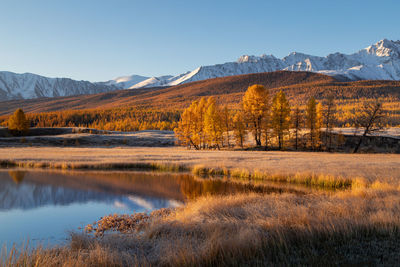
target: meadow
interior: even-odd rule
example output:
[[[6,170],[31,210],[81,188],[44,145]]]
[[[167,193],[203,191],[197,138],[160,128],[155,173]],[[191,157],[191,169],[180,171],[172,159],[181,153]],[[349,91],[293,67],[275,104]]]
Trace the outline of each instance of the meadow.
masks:
[[[187,150],[180,147],[130,147],[99,148],[45,147],[0,148],[0,161],[3,167],[78,169],[143,169],[173,172],[191,172],[199,177],[199,181],[205,177],[236,179],[244,183],[270,180],[282,185],[297,184],[307,187],[319,187],[317,191],[297,190],[274,193],[238,193],[230,195],[203,195],[194,198],[182,207],[154,211],[150,214],[142,213],[121,216],[113,215],[106,216],[87,228],[88,234],[72,233],[68,245],[51,248],[14,248],[7,254],[4,250],[0,260],[1,266],[148,266],[152,265],[175,266],[272,265],[340,265],[344,264],[393,265],[399,260],[400,212],[400,154],[356,154],[313,152]]]
[[[219,170],[241,171],[251,173],[259,172],[274,175],[289,175],[293,176],[297,174],[323,175],[335,177],[350,178],[361,178],[370,184],[376,181],[390,183],[396,186],[400,185],[400,154],[357,154],[314,152],[255,151],[246,151],[206,150],[202,151],[190,150],[180,147],[121,147],[105,148],[71,147],[6,147],[0,149],[0,162],[14,162],[26,167],[32,166],[43,167],[53,167],[70,169],[77,168],[95,168],[102,169],[112,168],[114,164],[116,168],[127,168],[136,166],[143,168],[147,165],[153,165],[153,169],[162,169],[171,170],[180,169],[191,170],[200,168]]]
[[[399,209],[400,193],[396,191],[381,189],[364,189],[334,193],[336,194],[316,193],[308,195],[284,194],[240,194],[229,196],[208,196],[199,198],[183,207],[170,210],[159,210],[148,215],[142,213],[129,216],[105,216],[94,225],[87,228],[96,234],[72,234],[69,245],[49,249],[39,248],[34,249],[16,248],[6,256],[4,252],[0,262],[6,266],[178,266],[275,265],[309,265],[313,266],[353,264],[366,265],[396,265],[399,259],[398,248],[399,228],[400,224]],[[110,230],[118,230],[111,233],[101,234]]]

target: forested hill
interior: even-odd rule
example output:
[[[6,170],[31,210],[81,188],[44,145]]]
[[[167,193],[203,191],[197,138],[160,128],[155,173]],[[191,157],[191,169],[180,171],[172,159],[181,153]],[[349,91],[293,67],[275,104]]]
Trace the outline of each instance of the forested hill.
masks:
[[[200,81],[169,87],[128,90],[122,90],[98,94],[24,100],[17,100],[0,102],[0,115],[12,114],[16,108],[21,107],[27,112],[44,112],[66,110],[97,109],[108,109],[116,107],[133,106],[137,108],[160,109],[181,109],[186,107],[194,100],[200,97],[214,95],[218,101],[228,104],[238,104],[243,94],[249,85],[256,84],[262,84],[273,93],[281,89],[285,91],[291,101],[303,103],[311,94],[318,99],[324,99],[328,94],[332,94],[338,99],[351,99],[385,97],[399,99],[400,81],[368,81],[340,82],[329,76],[308,72],[277,71],[273,72],[231,76]]]
[[[400,125],[400,81],[366,81],[340,82],[329,76],[308,72],[277,71],[273,72],[233,76],[199,81],[170,87],[122,90],[99,94],[25,100],[17,100],[0,102],[0,124],[5,125],[9,115],[19,108],[27,112],[33,126],[50,127],[83,126],[109,130],[122,130],[127,131],[141,129],[173,129],[179,119],[180,112],[189,106],[191,102],[202,97],[214,96],[218,103],[225,105],[232,109],[238,109],[245,92],[250,85],[257,84],[263,84],[272,96],[281,90],[285,92],[292,106],[299,105],[302,109],[308,99],[313,95],[318,101],[322,101],[332,94],[338,105],[338,113],[340,125],[351,123],[355,114],[363,103],[362,99],[374,99],[381,98],[384,103],[385,114],[390,116],[392,125]]]

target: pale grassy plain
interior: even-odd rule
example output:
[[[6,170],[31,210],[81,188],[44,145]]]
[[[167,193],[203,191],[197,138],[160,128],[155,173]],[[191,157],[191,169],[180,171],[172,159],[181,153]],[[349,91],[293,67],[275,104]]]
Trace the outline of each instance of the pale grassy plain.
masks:
[[[66,164],[74,165],[85,164],[94,165],[116,163],[152,163],[185,166],[190,169],[198,165],[210,168],[224,168],[232,170],[246,170],[252,173],[256,170],[274,175],[285,174],[285,175],[304,174],[329,175],[337,177],[356,178],[363,178],[370,182],[378,181],[390,183],[394,186],[400,185],[400,154],[350,154],[340,153],[310,152],[250,151],[222,151],[214,150],[200,151],[190,150],[180,147],[125,147],[103,148],[39,147],[8,147],[0,149],[0,161],[9,160],[19,162]]]
[[[269,173],[279,175],[313,174],[327,176],[346,177],[352,181],[351,187],[334,192],[319,191],[306,194],[243,194],[228,196],[204,196],[177,209],[157,211],[151,215],[138,214],[122,218],[107,215],[93,227],[103,230],[118,229],[124,232],[98,238],[88,235],[73,235],[70,243],[65,247],[49,249],[17,250],[10,254],[3,254],[0,265],[11,266],[173,266],[280,265],[396,265],[400,260],[400,155],[388,154],[357,154],[260,151],[195,151],[177,147],[157,148],[71,148],[27,147],[23,148],[0,148],[0,161],[9,160],[17,162],[46,163],[59,164],[73,167],[82,164],[107,166],[111,163],[146,163],[184,166],[188,169],[199,169],[199,163],[205,168],[229,170],[233,173]]]

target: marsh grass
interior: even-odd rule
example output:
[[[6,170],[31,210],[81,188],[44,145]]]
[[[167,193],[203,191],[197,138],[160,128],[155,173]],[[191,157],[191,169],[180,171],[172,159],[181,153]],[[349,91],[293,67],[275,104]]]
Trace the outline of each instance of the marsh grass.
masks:
[[[299,184],[324,188],[331,189],[347,189],[352,187],[353,179],[341,177],[335,177],[331,175],[301,173],[293,174],[271,174],[267,172],[263,172],[258,170],[254,170],[253,173],[246,169],[238,169],[236,168],[231,170],[224,168],[208,168],[201,165],[195,165],[192,169],[192,173],[199,176],[203,177],[214,176],[223,176],[230,177],[238,179],[251,180],[261,180],[277,182]]]
[[[281,174],[275,174],[264,171],[257,170],[251,171],[247,169],[238,169],[240,168],[229,169],[224,167],[210,168],[203,165],[195,165],[192,167],[182,164],[176,164],[157,162],[105,163],[88,163],[66,162],[23,161],[0,160],[0,167],[5,168],[45,168],[70,170],[74,169],[101,170],[120,170],[129,169],[148,170],[166,172],[190,172],[195,175],[201,177],[228,177],[245,180],[260,180],[303,185],[328,189],[347,189],[360,187],[364,188],[369,187],[373,188],[400,189],[400,186],[396,186],[386,182],[382,182],[378,180],[372,181],[368,181],[361,177],[351,178],[323,174],[307,173]]]
[[[189,203],[183,207],[167,211],[160,211],[149,215],[145,214],[105,216],[92,227],[92,233],[100,233],[101,238],[91,234],[73,234],[69,246],[46,250],[40,249],[4,255],[0,263],[4,266],[188,266],[263,265],[383,265],[396,265],[400,258],[398,254],[400,231],[400,193],[397,191],[370,189],[364,189],[364,194],[356,194],[351,191],[343,191],[335,195],[320,194],[300,195],[290,194],[243,194],[228,196],[206,196]]]
[[[189,168],[183,165],[163,163],[157,163],[159,162],[151,163],[142,162],[130,163],[101,163],[97,164],[93,163],[58,162],[52,163],[54,162],[28,161],[22,161],[0,160],[0,167],[7,168],[12,168],[16,167],[21,168],[39,168],[62,169],[82,169],[105,170],[131,169],[149,170],[171,172],[176,172],[189,171]]]

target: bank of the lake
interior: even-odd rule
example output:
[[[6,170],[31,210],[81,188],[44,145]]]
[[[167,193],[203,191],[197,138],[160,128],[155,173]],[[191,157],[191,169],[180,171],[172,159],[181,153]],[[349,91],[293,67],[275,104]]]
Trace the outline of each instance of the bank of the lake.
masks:
[[[192,177],[190,171],[200,176],[194,180],[203,185],[197,190],[187,190],[190,179],[185,178],[179,188],[193,196],[190,201],[178,207],[163,209],[156,209],[151,213],[137,213],[130,216],[105,216],[89,228],[95,231],[90,234],[73,234],[67,246],[58,248],[27,250],[16,250],[14,254],[3,256],[3,262],[17,265],[22,263],[58,266],[70,265],[133,266],[162,265],[166,266],[199,265],[206,266],[242,264],[249,265],[335,265],[351,264],[372,265],[393,265],[399,261],[400,237],[400,156],[390,154],[349,154],[261,151],[194,151],[176,147],[166,148],[31,148],[10,148],[0,149],[0,161],[18,166],[37,167],[39,171],[49,171],[53,168],[63,169],[67,172],[74,168],[95,169],[114,168],[129,169],[138,167],[166,171],[171,175],[185,175]],[[226,187],[224,181],[239,177],[238,183],[253,185],[260,181],[282,177],[275,185],[278,191],[267,192],[247,191],[235,191],[228,194],[199,194],[199,192],[212,192],[216,187],[206,182],[208,173],[214,175],[222,188]],[[318,190],[311,190],[315,185],[310,177],[317,183],[320,177],[323,185],[327,182],[348,181],[333,191],[331,186],[317,186]],[[298,183],[302,179],[311,183]],[[92,179],[96,180],[100,176],[96,175]]]
[[[96,168],[100,169],[121,168],[141,168],[172,171],[188,171],[205,169],[210,170],[216,170],[220,173],[227,169],[237,176],[251,174],[256,177],[263,175],[270,177],[288,176],[293,177],[297,175],[307,177],[326,177],[329,181],[332,177],[344,179],[362,180],[370,184],[377,182],[386,183],[397,188],[400,184],[400,155],[394,154],[357,154],[314,152],[251,151],[221,151],[215,150],[201,151],[189,150],[179,147],[129,147],[101,148],[25,147],[21,148],[0,148],[0,160],[6,167],[8,164],[25,167],[51,167],[68,169],[73,168]]]

